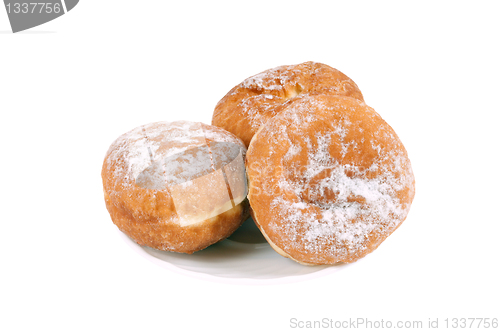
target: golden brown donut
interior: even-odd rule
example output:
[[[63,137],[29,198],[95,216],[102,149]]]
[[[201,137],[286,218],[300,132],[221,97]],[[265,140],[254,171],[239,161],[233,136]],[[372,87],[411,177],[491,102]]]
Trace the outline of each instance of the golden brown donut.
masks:
[[[248,78],[228,92],[217,104],[213,114],[212,125],[223,128],[241,138],[247,147],[256,131],[272,117],[279,113],[281,109],[298,96],[305,94],[320,94],[349,96],[363,101],[362,93],[354,82],[340,71],[322,63],[312,62],[306,62],[301,64],[282,66],[270,69]]]
[[[231,235],[248,216],[248,202],[246,198],[246,181],[244,167],[245,146],[237,137],[223,129],[201,123],[179,121],[177,122],[158,122],[138,127],[122,135],[112,143],[105,157],[102,169],[103,186],[106,206],[114,223],[126,234],[139,244],[162,250],[190,253],[200,250]]]
[[[353,98],[323,95],[303,95],[285,107],[280,113],[261,127],[254,137],[247,152],[246,164],[249,183],[248,198],[252,208],[252,217],[268,241],[278,253],[304,264],[333,264],[341,262],[353,262],[373,251],[405,220],[414,196],[414,178],[407,152],[395,132],[375,111],[363,102]]]

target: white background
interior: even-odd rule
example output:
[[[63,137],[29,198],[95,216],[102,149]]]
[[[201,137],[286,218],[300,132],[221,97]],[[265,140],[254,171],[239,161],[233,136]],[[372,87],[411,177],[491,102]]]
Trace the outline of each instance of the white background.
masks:
[[[51,22],[22,33],[12,34],[5,11],[0,7],[1,216],[0,241],[0,331],[153,331],[208,330],[213,327],[221,331],[291,331],[291,318],[306,321],[327,319],[422,320],[426,327],[429,319],[438,319],[442,328],[446,318],[500,318],[499,263],[499,140],[498,131],[500,59],[498,7],[496,2],[311,1],[185,2],[178,1],[82,0],[71,12]],[[416,176],[417,192],[409,217],[399,229],[372,254],[338,272],[299,282],[258,285],[189,276],[155,264],[130,249],[111,222],[104,204],[100,171],[105,151],[116,137],[137,126],[155,121],[190,120],[210,123],[214,105],[235,85],[252,74],[280,65],[298,63],[311,60],[325,63],[344,72],[358,84],[367,101],[396,131],[407,148]]]

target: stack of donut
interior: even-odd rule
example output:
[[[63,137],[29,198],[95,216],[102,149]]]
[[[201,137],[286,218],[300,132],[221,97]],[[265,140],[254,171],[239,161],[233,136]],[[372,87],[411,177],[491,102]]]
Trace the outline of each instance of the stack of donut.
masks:
[[[239,226],[249,213],[269,243],[279,254],[306,265],[332,264],[353,262],[376,249],[406,219],[415,193],[413,172],[406,150],[393,129],[371,108],[365,104],[360,90],[351,79],[339,71],[321,63],[308,62],[297,65],[277,67],[248,78],[228,92],[215,107],[211,126],[197,124],[204,129],[196,136],[185,124],[182,130],[165,124],[161,134],[151,135],[149,128],[140,128],[117,140],[109,150],[103,168],[103,177],[107,207],[116,225],[139,243],[165,250],[188,252],[199,250],[228,236]],[[150,136],[156,137],[155,156],[161,149],[159,160],[171,153],[207,145],[209,155],[219,155],[211,150],[211,142],[229,142],[238,148],[218,166],[214,163],[197,168],[196,178],[222,170],[224,180],[218,185],[231,193],[226,199],[214,199],[204,205],[203,213],[184,213],[185,219],[179,218],[179,207],[172,203],[172,186],[182,182],[193,182],[193,177],[169,183],[185,171],[166,172],[167,166],[155,171],[154,161],[144,144],[153,140]],[[229,172],[227,166],[235,165],[236,155],[244,157],[245,165],[241,171]],[[242,176],[246,171],[247,183],[231,186],[231,174]],[[208,198],[190,196],[193,191],[186,190],[186,201]],[[137,173],[141,171],[146,180],[140,190]],[[194,136],[198,137],[196,142],[186,142]],[[207,179],[206,186],[216,186]],[[136,147],[143,144],[140,154]],[[232,183],[239,182],[234,175]],[[159,175],[161,185],[155,180]]]

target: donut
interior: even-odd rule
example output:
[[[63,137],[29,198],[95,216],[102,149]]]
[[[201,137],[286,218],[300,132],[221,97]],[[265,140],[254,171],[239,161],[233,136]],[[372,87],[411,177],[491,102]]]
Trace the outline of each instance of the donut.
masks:
[[[248,147],[253,136],[261,126],[278,113],[298,96],[306,94],[321,94],[347,96],[363,101],[363,96],[355,82],[341,72],[325,64],[314,62],[306,62],[296,65],[287,65],[270,69],[248,78],[228,92],[217,104],[214,110],[212,121],[212,125],[223,128],[241,138],[244,143]]]
[[[240,139],[223,129],[197,122],[178,121],[176,122],[158,122],[140,126],[122,135],[113,142],[106,153],[101,172],[106,207],[114,224],[123,232],[139,244],[160,250],[187,253],[192,253],[224,239],[233,233],[249,215],[248,201],[246,197],[247,189],[244,161],[246,148]]]
[[[326,95],[304,95],[298,97],[258,130],[251,142],[246,155],[246,165],[249,184],[248,198],[251,205],[251,215],[266,239],[278,253],[306,265],[316,265],[354,262],[376,249],[405,219],[409,211],[415,192],[415,182],[409,158],[404,146],[392,128],[371,108],[362,101],[349,97]]]

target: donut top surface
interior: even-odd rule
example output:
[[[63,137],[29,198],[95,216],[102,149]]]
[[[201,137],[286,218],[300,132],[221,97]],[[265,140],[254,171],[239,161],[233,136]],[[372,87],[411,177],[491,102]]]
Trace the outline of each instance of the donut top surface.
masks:
[[[261,128],[252,141],[247,154],[247,170],[250,180],[249,199],[258,222],[270,240],[293,258],[301,262],[328,264],[353,261],[373,250],[404,220],[409,210],[414,194],[414,179],[410,162],[404,147],[394,131],[376,112],[361,101],[352,98],[321,95],[316,96],[304,95],[292,102],[278,115]]]
[[[222,129],[201,123],[178,121],[176,122],[157,122],[138,127],[122,135],[112,143],[105,157],[102,174],[104,187],[112,201],[121,202],[126,205],[126,210],[139,212],[141,204],[154,198],[165,203],[156,207],[157,214],[168,221],[180,223],[186,225],[199,222],[229,209],[240,203],[246,196],[246,186],[244,164],[246,149],[240,139]]]
[[[306,62],[301,64],[282,66],[267,70],[246,79],[227,93],[217,104],[214,111],[212,123],[233,133],[242,139],[246,146],[250,145],[250,140],[258,129],[271,118],[280,112],[283,107],[299,95],[308,94],[321,94],[347,96],[363,100],[362,94],[355,82],[341,72],[325,64],[314,62]]]
[[[136,128],[122,135],[116,140],[111,145],[106,156],[110,161],[115,161],[122,160],[126,161],[126,167],[122,168],[116,168],[115,172],[134,179],[154,161],[182,153],[194,148],[207,145],[207,142],[227,142],[241,145],[241,141],[236,137],[219,128],[196,122],[182,121],[174,122],[158,122],[145,125]],[[190,165],[191,169],[199,167],[201,173],[207,165],[202,158],[197,162]]]

